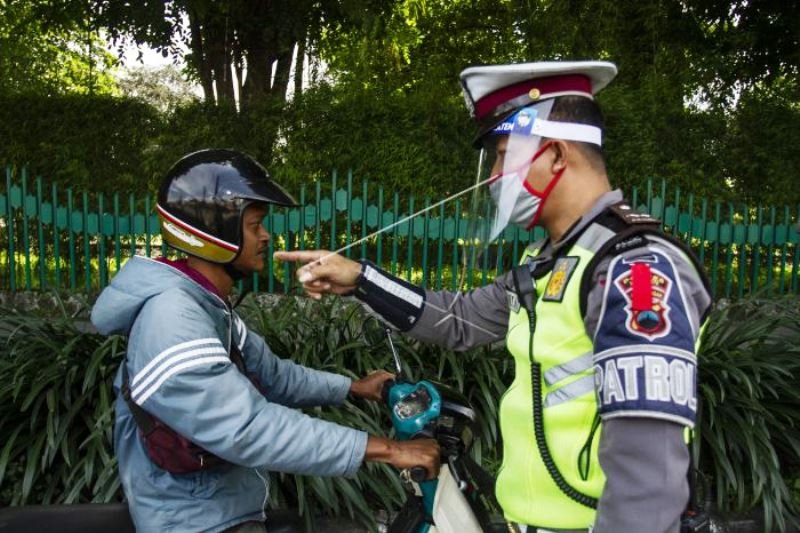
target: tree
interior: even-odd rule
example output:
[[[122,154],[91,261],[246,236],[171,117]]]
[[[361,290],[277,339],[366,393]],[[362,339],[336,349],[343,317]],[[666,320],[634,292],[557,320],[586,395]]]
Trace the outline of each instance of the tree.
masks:
[[[185,78],[176,67],[169,65],[158,67],[149,67],[143,66],[130,68],[123,72],[119,79],[119,89],[123,96],[140,99],[148,103],[163,113],[171,112],[178,107],[189,104],[198,100],[198,96],[195,92],[193,87]]]
[[[56,21],[44,15],[38,3],[18,0],[0,0],[0,94],[35,93],[45,96],[59,94],[112,94],[115,90],[115,82],[111,71],[114,61],[113,56],[107,52],[100,37],[83,18],[79,17]]]
[[[791,168],[800,168],[800,156],[789,140],[798,100],[799,7],[775,1],[686,0],[678,2],[613,2],[609,0],[568,0],[563,2],[476,0],[406,0],[395,3],[389,15],[371,27],[360,26],[324,34],[317,52],[328,65],[336,87],[332,100],[318,99],[332,109],[314,109],[311,97],[304,108],[309,117],[343,113],[338,120],[315,128],[326,132],[316,144],[312,133],[302,131],[305,118],[288,125],[289,141],[282,152],[287,161],[302,161],[305,166],[321,154],[320,162],[346,160],[356,168],[368,168],[394,182],[387,169],[413,176],[414,169],[403,170],[400,162],[410,147],[442,151],[425,155],[422,168],[431,169],[431,163],[459,153],[464,162],[459,171],[449,158],[447,175],[471,173],[471,161],[457,144],[442,145],[442,132],[465,126],[446,110],[459,105],[458,72],[472,64],[563,59],[610,59],[618,65],[620,73],[615,82],[598,97],[607,117],[606,151],[611,179],[628,190],[651,177],[663,177],[686,190],[723,199],[771,202],[800,201]],[[382,151],[374,144],[388,133],[378,120],[395,120],[390,126],[404,125],[406,135],[395,151]],[[772,153],[778,160],[761,167],[773,169],[768,188],[747,161],[744,146],[763,156]],[[340,137],[360,137],[371,148],[355,158],[355,144],[335,143]],[[360,124],[338,108],[346,101],[365,113]],[[363,101],[366,97],[381,100],[395,115],[387,117]],[[763,111],[763,120],[748,122],[755,108]],[[375,153],[385,153],[382,172],[374,159]],[[462,134],[449,137],[453,143],[463,142]],[[758,124],[764,134],[750,127],[746,124]],[[419,125],[404,120],[412,115]],[[303,144],[316,147],[304,153]],[[450,124],[436,124],[436,120],[450,120]]]
[[[517,23],[528,58],[609,58],[621,69],[618,78],[599,98],[607,114],[608,130],[606,146],[612,177],[627,187],[641,183],[648,176],[664,177],[690,191],[728,199],[783,203],[800,201],[800,193],[790,185],[797,177],[786,168],[800,168],[800,157],[787,136],[797,112],[796,102],[800,99],[800,5],[772,0],[683,0],[676,2],[611,2],[607,0],[575,0],[547,3],[531,0],[519,0]],[[777,161],[761,167],[776,170],[768,176],[771,186],[763,187],[764,176],[749,170],[750,164],[740,147],[747,145],[753,154],[771,154]],[[752,95],[769,120],[752,121]],[[788,196],[776,192],[795,190]]]
[[[202,85],[206,101],[231,106],[237,93],[242,107],[272,99],[285,102],[293,60],[301,70],[305,51],[313,48],[325,28],[364,24],[381,15],[385,7],[392,3],[383,0],[339,1],[305,0],[229,0],[225,2],[210,0],[187,0],[130,2],[123,0],[89,0],[90,13],[96,23],[108,29],[111,38],[118,41],[126,38],[155,47],[168,55],[177,53],[182,43],[191,51],[185,59]]]
[[[461,101],[458,73],[469,65],[499,62],[597,58],[613,60],[621,70],[616,81],[598,97],[607,117],[606,151],[611,178],[627,189],[655,176],[699,194],[758,202],[800,202],[800,192],[792,185],[800,160],[793,134],[800,94],[800,6],[775,0],[698,0],[623,2],[607,0],[333,0],[168,0],[64,0],[60,3],[0,0],[12,8],[13,17],[4,19],[2,28],[35,28],[37,34],[78,35],[67,42],[85,43],[96,27],[120,44],[126,39],[155,47],[167,56],[179,57],[186,48],[187,72],[204,87],[205,105],[177,105],[166,118],[167,130],[155,141],[165,161],[181,155],[172,151],[212,142],[246,148],[267,163],[278,164],[298,179],[326,175],[332,167],[351,168],[399,187],[434,193],[436,185],[451,192],[470,179],[475,161],[468,142],[473,128]],[[24,57],[26,36],[0,32],[9,46],[0,51],[0,67],[9,72],[9,57]],[[325,81],[300,92],[304,58],[328,66]],[[39,65],[70,64],[39,53],[45,60],[30,62],[30,73]],[[36,74],[29,87],[52,86],[45,75]],[[294,63],[295,101],[286,102]],[[3,77],[23,91],[27,84],[11,75]],[[419,177],[446,174],[432,185]],[[758,169],[770,170],[768,187]],[[29,25],[10,24],[8,20],[27,20]],[[103,71],[89,63],[89,73]],[[238,92],[239,107],[232,105]]]
[[[735,103],[738,92],[744,88],[751,88],[759,84],[769,86],[777,82],[785,88],[787,80],[793,80],[794,99],[800,98],[800,86],[797,82],[800,75],[800,3],[777,0],[684,0],[681,4],[685,12],[692,17],[703,32],[705,53],[703,58],[698,58],[694,65],[705,77],[708,87],[706,97],[710,100],[721,100],[729,104]]]

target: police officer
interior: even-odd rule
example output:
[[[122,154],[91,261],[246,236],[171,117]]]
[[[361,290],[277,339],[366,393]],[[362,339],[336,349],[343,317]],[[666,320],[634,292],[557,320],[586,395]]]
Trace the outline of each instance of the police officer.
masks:
[[[235,280],[263,269],[269,235],[262,224],[269,205],[290,206],[296,203],[252,157],[229,150],[203,150],[185,156],[170,169],[160,187],[157,208],[165,243],[189,256],[179,260],[132,257],[101,294],[92,311],[92,321],[101,333],[128,335],[128,352],[114,383],[118,395],[114,437],[122,484],[137,531],[218,531],[263,532],[270,471],[329,476],[353,475],[365,460],[389,463],[401,468],[424,465],[432,475],[438,470],[439,450],[433,439],[407,443],[374,436],[302,414],[296,407],[341,404],[348,395],[380,401],[381,385],[392,375],[382,371],[358,380],[301,366],[275,355],[261,337],[249,329],[227,301]]]
[[[507,519],[526,531],[677,532],[689,494],[687,472],[690,462],[685,429],[694,426],[697,410],[695,347],[711,300],[705,279],[690,250],[661,231],[658,222],[631,209],[609,184],[601,146],[604,121],[593,96],[616,76],[616,66],[607,62],[539,62],[467,68],[461,75],[467,105],[479,126],[479,146],[493,157],[487,187],[498,207],[491,236],[497,235],[509,222],[528,228],[540,223],[549,237],[526,248],[519,266],[488,285],[465,294],[424,290],[391,275],[367,261],[355,262],[324,251],[279,252],[275,258],[307,262],[297,273],[307,292],[318,299],[322,293],[352,294],[400,330],[417,339],[460,350],[504,339],[515,362],[515,378],[500,403],[500,424],[505,451],[495,491]]]

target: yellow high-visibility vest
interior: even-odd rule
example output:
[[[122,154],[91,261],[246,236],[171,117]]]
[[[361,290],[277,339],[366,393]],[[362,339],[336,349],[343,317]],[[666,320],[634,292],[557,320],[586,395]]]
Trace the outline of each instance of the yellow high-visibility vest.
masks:
[[[593,251],[584,247],[581,238],[547,275],[537,281],[535,310],[537,318],[533,342],[535,360],[542,366],[541,385],[546,441],[556,466],[570,486],[589,496],[599,498],[606,481],[597,457],[600,429],[594,427],[597,413],[592,362],[593,342],[586,333],[580,306],[580,283],[586,267],[594,255]],[[535,439],[533,422],[531,364],[529,356],[530,331],[527,312],[522,305],[516,305],[514,296],[510,296],[511,306],[507,346],[515,361],[515,379],[501,401],[499,418],[504,444],[504,458],[497,478],[496,497],[509,521],[548,528],[573,529],[587,528],[594,523],[595,509],[578,503],[567,497],[551,478],[541,456]],[[522,257],[523,264],[529,257],[538,255],[539,250],[529,248]]]

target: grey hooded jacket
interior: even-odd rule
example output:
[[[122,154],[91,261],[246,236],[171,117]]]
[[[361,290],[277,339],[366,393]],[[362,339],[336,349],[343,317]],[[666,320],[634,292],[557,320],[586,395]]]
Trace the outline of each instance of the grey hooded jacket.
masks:
[[[174,475],[161,469],[149,460],[130,410],[119,395],[116,406],[115,444],[122,484],[138,531],[220,531],[247,520],[263,520],[268,491],[268,470],[324,476],[352,475],[360,468],[366,448],[368,434],[307,416],[295,407],[343,403],[352,382],[347,377],[309,369],[275,356],[261,337],[249,330],[240,318],[219,298],[178,270],[166,264],[136,256],[128,262],[99,297],[92,311],[92,322],[101,333],[128,335],[127,362],[133,401],[196,444],[231,463],[199,473]],[[255,372],[265,392],[261,394],[229,359],[230,343],[238,344],[249,372]],[[115,379],[115,391],[120,392],[121,370]]]

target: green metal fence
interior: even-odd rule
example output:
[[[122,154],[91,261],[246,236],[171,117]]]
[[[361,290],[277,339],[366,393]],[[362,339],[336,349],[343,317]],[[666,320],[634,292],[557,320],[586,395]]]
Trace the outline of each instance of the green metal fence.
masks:
[[[53,289],[94,292],[102,288],[131,255],[170,254],[160,239],[158,220],[153,211],[154,197],[116,193],[112,196],[62,188],[8,167],[0,187],[0,289],[10,291]],[[645,189],[629,191],[632,204],[664,221],[665,230],[688,243],[706,266],[715,295],[735,298],[761,290],[768,294],[797,294],[800,247],[796,225],[800,217],[800,206],[768,207],[712,202],[651,181]],[[439,200],[402,196],[398,192],[333,172],[329,182],[316,182],[298,192],[301,208],[271,210],[264,223],[273,235],[267,270],[254,280],[256,290],[287,293],[294,287],[292,267],[271,261],[271,252],[277,249],[342,248]],[[391,271],[426,287],[455,289],[460,278],[469,286],[483,285],[510,268],[528,242],[545,236],[540,227],[528,232],[510,226],[479,260],[461,267],[469,214],[465,204],[458,198],[346,249],[344,255],[369,258]]]

